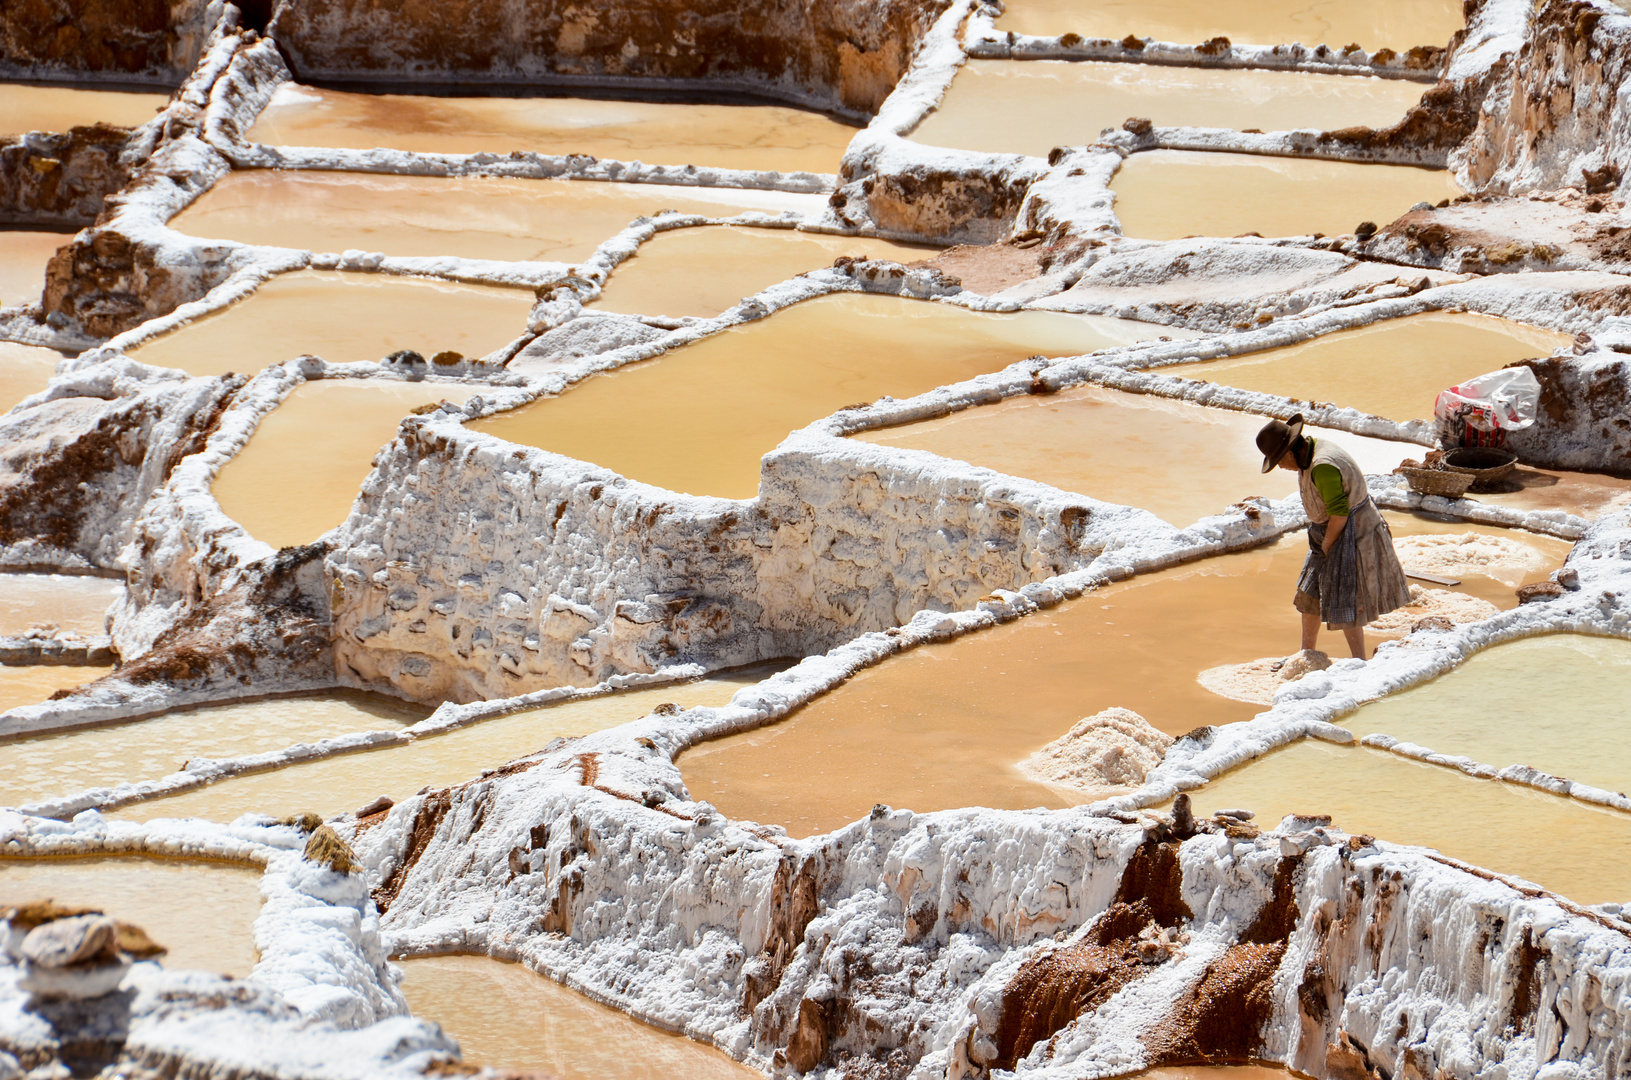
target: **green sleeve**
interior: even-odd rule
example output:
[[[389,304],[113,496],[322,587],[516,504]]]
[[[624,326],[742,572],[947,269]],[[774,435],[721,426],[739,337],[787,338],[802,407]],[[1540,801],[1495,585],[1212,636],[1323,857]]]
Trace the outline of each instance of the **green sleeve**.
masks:
[[[1332,516],[1348,517],[1349,509],[1347,496],[1342,483],[1340,471],[1335,466],[1323,463],[1313,467],[1311,474],[1312,481],[1324,500],[1327,512]]]

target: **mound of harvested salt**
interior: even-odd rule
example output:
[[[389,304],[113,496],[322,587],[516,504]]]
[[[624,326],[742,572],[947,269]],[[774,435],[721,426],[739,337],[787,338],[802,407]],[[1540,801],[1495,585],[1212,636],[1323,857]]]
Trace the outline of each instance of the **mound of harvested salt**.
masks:
[[[1512,538],[1470,532],[1459,534],[1416,535],[1394,538],[1394,548],[1406,572],[1421,572],[1443,577],[1459,578],[1471,573],[1483,574],[1509,586],[1517,586],[1528,572],[1545,569],[1548,564],[1547,556],[1536,548]]]
[[[1018,765],[1022,773],[1039,782],[1099,793],[1111,788],[1133,788],[1143,783],[1149,771],[1159,764],[1174,739],[1152,726],[1138,714],[1123,708],[1113,707],[1077,722],[1067,734],[1048,744]]]
[[[1286,682],[1299,678],[1312,671],[1323,670],[1331,665],[1331,660],[1325,653],[1315,650],[1305,650],[1287,658],[1273,657],[1263,658],[1240,664],[1220,666],[1201,672],[1197,679],[1205,689],[1227,698],[1257,704],[1273,704],[1275,691]]]
[[[1407,634],[1422,618],[1441,617],[1456,625],[1480,621],[1497,614],[1498,610],[1493,604],[1483,599],[1445,589],[1428,589],[1413,583],[1410,587],[1411,603],[1381,617],[1370,625],[1370,629],[1383,634]]]

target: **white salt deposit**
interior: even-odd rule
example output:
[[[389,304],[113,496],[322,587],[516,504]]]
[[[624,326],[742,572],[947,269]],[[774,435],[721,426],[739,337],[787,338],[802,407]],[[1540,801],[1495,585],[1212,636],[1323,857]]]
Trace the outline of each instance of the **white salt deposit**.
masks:
[[[1511,537],[1469,532],[1459,534],[1425,535],[1394,538],[1394,548],[1406,572],[1423,572],[1454,579],[1470,573],[1479,573],[1516,588],[1527,573],[1543,569],[1549,564],[1545,554],[1533,546]]]
[[[1083,792],[1104,793],[1106,789],[1135,787],[1143,783],[1149,771],[1158,764],[1174,740],[1129,709],[1113,707],[1077,722],[1067,734],[1049,743],[1018,764],[1021,772],[1034,780]]]

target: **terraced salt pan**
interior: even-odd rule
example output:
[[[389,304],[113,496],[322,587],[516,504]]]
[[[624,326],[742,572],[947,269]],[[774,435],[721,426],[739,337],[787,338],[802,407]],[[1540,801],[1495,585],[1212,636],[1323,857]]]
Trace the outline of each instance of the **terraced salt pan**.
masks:
[[[1631,863],[1623,856],[1631,837],[1631,816],[1501,781],[1479,780],[1452,769],[1417,762],[1383,751],[1304,740],[1240,767],[1189,793],[1197,816],[1225,808],[1252,809],[1263,827],[1273,827],[1286,813],[1329,814],[1338,828],[1398,843],[1432,847],[1449,856],[1498,872],[1520,876],[1580,903],[1624,902],[1631,897]]]
[[[991,153],[1015,153],[1046,157],[1053,147],[1095,144],[1104,128],[1118,128],[1130,117],[1148,118],[1157,125],[1273,131],[1332,130],[1355,126],[1383,128],[1398,122],[1420,98],[1424,88],[1420,83],[1364,77],[1097,62],[972,60],[960,69],[936,110],[928,115],[909,137],[918,143]]]
[[[465,1063],[573,1080],[750,1080],[762,1075],[736,1062],[714,1048],[646,1026],[619,1011],[597,1003],[522,966],[481,956],[449,955],[399,961],[405,976],[401,987],[415,1015],[434,1021],[459,1042]]]
[[[256,960],[252,926],[260,906],[260,870],[218,863],[126,857],[115,858],[0,859],[0,907],[48,898],[65,905],[95,908],[114,918],[139,926],[169,951],[157,959],[167,968],[200,970],[246,977]]]
[[[726,226],[677,229],[663,232],[642,244],[636,256],[619,264],[593,307],[605,311],[633,314],[710,317],[719,314],[765,288],[808,271],[828,267],[840,256],[864,259],[883,259],[907,263],[932,257],[934,249],[871,238],[849,237],[784,230]]]
[[[1631,759],[1623,738],[1627,688],[1631,686],[1631,641],[1558,633],[1504,644],[1480,652],[1457,668],[1425,684],[1365,706],[1342,723],[1359,737],[1379,732],[1450,755],[1462,755],[1499,768],[1518,763],[1610,791],[1631,791]]]
[[[1223,510],[1236,501],[1257,494],[1280,500],[1296,491],[1296,475],[1280,470],[1264,475],[1254,439],[1264,417],[1090,386],[1046,396],[1028,396],[964,410],[949,416],[854,436],[869,443],[928,451],[1114,503],[1139,506],[1180,527]],[[1367,473],[1388,473],[1405,457],[1421,455],[1419,447],[1309,427],[1310,435],[1331,438],[1355,455]]]
[[[0,231],[0,308],[35,305],[41,301],[47,264],[58,248],[70,241],[73,236],[64,233],[15,230]]]
[[[999,369],[1032,355],[1067,356],[1171,332],[1157,325],[1039,311],[1004,314],[977,313],[953,306],[875,294],[835,294],[799,303],[773,315],[677,349],[655,360],[593,376],[559,396],[470,424],[471,428],[610,468],[633,479],[691,494],[751,499],[758,490],[760,458],[793,431],[853,403],[871,401],[886,394],[902,398]],[[675,429],[676,417],[726,417],[732,421],[686,425],[682,435]]]
[[[1413,167],[1195,151],[1156,150],[1136,153],[1123,162],[1111,185],[1116,195],[1115,210],[1125,236],[1149,239],[1173,239],[1191,236],[1228,237],[1254,233],[1267,237],[1350,234],[1364,220],[1386,225],[1421,200],[1434,203],[1463,193],[1448,172]]]
[[[103,123],[133,128],[152,119],[167,103],[170,95],[160,93],[85,89],[6,82],[0,84],[0,135],[13,135],[31,132],[66,132],[73,127]]]
[[[477,386],[442,383],[326,379],[303,383],[261,422],[245,448],[222,469],[211,489],[225,512],[257,538],[278,547],[309,543],[346,520],[377,451],[393,438],[400,423],[414,408],[446,399],[462,404],[477,393]]]
[[[535,296],[528,290],[465,285],[437,280],[351,272],[300,271],[276,276],[247,298],[130,351],[142,363],[178,368],[194,375],[251,374],[305,354],[317,355],[331,363],[376,361],[401,349],[413,349],[428,359],[444,349],[479,358],[523,334]]]
[[[506,261],[580,261],[636,219],[665,209],[713,217],[730,217],[743,212],[819,211],[823,197],[731,188],[678,187],[628,183],[483,177],[453,178],[353,173],[250,170],[230,173],[170,222],[172,227],[191,236],[325,252],[356,249],[396,256],[449,256]]]
[[[345,755],[223,781],[192,792],[138,804],[113,812],[113,816],[145,821],[156,818],[196,816],[227,822],[245,813],[258,812],[281,816],[312,810],[326,816],[358,809],[384,793],[399,801],[427,786],[443,787],[474,779],[483,772],[537,751],[556,738],[580,736],[640,718],[662,703],[718,706],[727,703],[737,690],[769,675],[768,669],[756,668],[689,683],[614,694],[531,709],[397,747]]]
[[[108,609],[124,592],[123,581],[108,577],[23,573],[0,573],[0,637],[19,634],[33,626],[52,624],[61,630],[97,635],[105,633]]]
[[[1322,336],[1298,345],[1219,360],[1164,368],[1162,373],[1287,396],[1294,399],[1330,402],[1400,421],[1430,418],[1438,392],[1473,376],[1493,371],[1521,359],[1545,356],[1569,341],[1569,336],[1514,322],[1477,314],[1434,312],[1378,322],[1361,328]]]
[[[1338,49],[1354,42],[1371,51],[1387,46],[1401,53],[1416,45],[1444,46],[1463,25],[1462,5],[1454,0],[1373,0],[1364,4],[1345,0],[1159,0],[1010,0],[996,24],[1002,31],[1051,37],[1074,32],[1084,37],[1121,38],[1130,35],[1193,45],[1223,34],[1238,44],[1270,45],[1299,42],[1311,48],[1322,43]]]
[[[1251,719],[1262,707],[1228,699],[1202,688],[1196,676],[1212,667],[1296,652],[1299,622],[1291,601],[1308,543],[1297,533],[1271,545],[1113,584],[1042,613],[948,642],[912,649],[864,671],[775,725],[701,745],[684,753],[678,763],[694,798],[710,801],[732,817],[786,826],[793,836],[814,835],[859,819],[877,802],[921,812],[974,805],[1019,809],[1094,800],[1053,789],[1024,777],[1015,765],[1083,718],[1115,706],[1130,709],[1167,734]],[[1511,589],[1487,578],[1469,576],[1461,591],[1497,598],[1508,609],[1517,603]],[[1395,538],[1445,528],[1442,524],[1388,513]],[[1566,546],[1523,535],[1561,563]],[[1327,630],[1320,640],[1337,655],[1344,655],[1340,636]]]
[[[54,350],[0,341],[0,412],[8,411],[22,400],[44,390],[63,356]]]
[[[107,675],[114,669],[110,666],[92,665],[88,666],[43,664],[22,666],[0,665],[0,713],[21,705],[35,704],[47,700],[56,691],[74,688]]]
[[[696,165],[735,169],[834,173],[856,129],[818,113],[780,106],[604,100],[554,97],[446,97],[392,94],[362,94],[285,83],[245,137],[250,141],[274,145],[366,149],[380,147],[426,153],[460,154],[523,151],[554,155],[576,154],[661,165]]]
[[[1526,510],[1562,510],[1589,519],[1594,519],[1631,501],[1631,480],[1598,474],[1536,469],[1520,465],[1503,480],[1491,485],[1491,490],[1468,493],[1465,497],[1474,501]]]
[[[121,782],[156,779],[182,770],[189,759],[220,759],[282,749],[289,746],[353,732],[400,729],[425,718],[430,710],[376,696],[343,691],[182,710],[118,725],[11,740],[3,744],[8,767],[0,777],[0,805],[16,806],[99,787],[114,787]]]

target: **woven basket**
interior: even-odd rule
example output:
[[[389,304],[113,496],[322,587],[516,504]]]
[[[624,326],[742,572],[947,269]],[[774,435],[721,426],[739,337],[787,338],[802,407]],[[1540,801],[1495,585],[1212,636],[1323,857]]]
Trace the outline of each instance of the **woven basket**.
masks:
[[[1476,478],[1469,473],[1437,469],[1406,468],[1401,466],[1396,471],[1405,477],[1411,490],[1423,494],[1455,498],[1464,495]]]
[[[1518,459],[1517,455],[1507,450],[1479,447],[1464,447],[1447,451],[1442,459],[1445,466],[1454,471],[1471,476],[1474,484],[1486,484],[1503,478],[1515,469]]]

